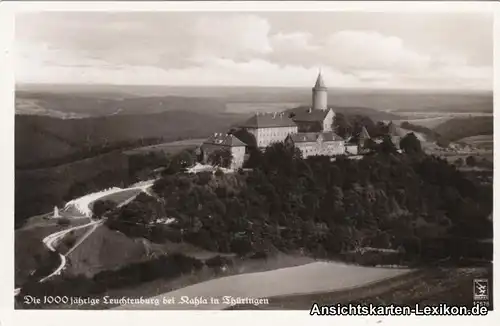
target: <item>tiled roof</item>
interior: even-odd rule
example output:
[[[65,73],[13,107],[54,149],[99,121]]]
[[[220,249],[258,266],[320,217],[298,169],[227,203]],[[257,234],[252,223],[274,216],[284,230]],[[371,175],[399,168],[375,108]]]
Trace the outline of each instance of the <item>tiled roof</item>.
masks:
[[[294,110],[292,115],[292,119],[293,121],[302,122],[323,122],[330,109],[326,110],[320,110],[308,108],[299,108],[301,109]]]
[[[274,113],[260,113],[256,114],[246,121],[240,125],[241,127],[254,128],[265,128],[288,127],[295,127],[296,125],[294,121],[286,114],[282,112],[278,112]]]
[[[323,141],[325,142],[332,141],[338,141],[342,140],[342,138],[333,132],[308,132],[304,133],[298,133],[289,135],[289,136],[294,143],[305,142],[316,142],[320,136],[323,137]]]
[[[229,134],[217,133],[215,133],[215,134],[209,137],[203,144],[212,144],[222,146],[236,147],[239,146],[245,146],[245,144],[240,140],[234,136]]]

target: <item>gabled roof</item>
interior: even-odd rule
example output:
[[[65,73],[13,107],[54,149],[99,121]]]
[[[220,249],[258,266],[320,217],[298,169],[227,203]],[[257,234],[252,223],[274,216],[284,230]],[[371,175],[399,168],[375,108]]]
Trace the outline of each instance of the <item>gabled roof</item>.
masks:
[[[320,136],[321,137],[322,137],[324,142],[333,141],[339,141],[343,140],[342,138],[333,132],[304,132],[306,133],[302,133],[290,134],[289,136],[291,140],[295,143],[312,142],[316,142]]]
[[[370,136],[368,132],[365,127],[366,126],[363,126],[361,131],[359,135],[359,139],[366,140],[366,139],[370,139]]]
[[[278,112],[274,113],[260,113],[256,114],[246,121],[240,125],[240,127],[253,128],[265,128],[288,127],[295,127],[296,125],[294,121],[286,114],[282,112]]]
[[[324,110],[320,110],[308,108],[304,108],[302,107],[298,109],[293,111],[292,121],[303,122],[323,122],[327,115],[330,111],[332,109]]]
[[[326,88],[325,84],[323,80],[321,72],[319,72],[314,88]]]
[[[203,144],[211,144],[221,146],[236,147],[241,146],[245,146],[245,144],[240,140],[234,136],[229,134],[217,133],[215,133],[215,134],[209,137]]]

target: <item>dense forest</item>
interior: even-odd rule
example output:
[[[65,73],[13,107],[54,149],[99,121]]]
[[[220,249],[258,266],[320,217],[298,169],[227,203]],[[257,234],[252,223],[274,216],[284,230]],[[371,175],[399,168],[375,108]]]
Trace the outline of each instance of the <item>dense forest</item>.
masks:
[[[463,138],[480,135],[493,135],[493,117],[481,117],[455,118],[447,121],[437,126],[433,129],[418,125],[413,124],[405,121],[400,124],[402,128],[425,134],[429,139],[435,141],[440,147],[447,147],[451,142],[458,141]]]
[[[492,183],[479,183],[477,178],[467,176],[443,159],[424,154],[418,140],[413,134],[408,134],[399,144],[404,153],[399,153],[389,137],[384,137],[382,143],[373,145],[371,153],[358,160],[352,160],[342,156],[335,159],[320,156],[303,159],[297,149],[281,143],[271,145],[263,152],[253,149],[244,169],[232,174],[206,172],[188,175],[182,171],[197,160],[196,151],[184,151],[166,158],[150,155],[137,162],[137,166],[165,164],[162,175],[153,186],[153,196],[141,194],[133,201],[119,208],[108,202],[95,202],[96,218],[106,218],[106,225],[131,237],[144,237],[155,243],[163,243],[167,239],[174,242],[187,242],[214,252],[234,253],[243,258],[264,258],[273,252],[299,253],[318,258],[337,259],[370,265],[391,264],[423,265],[447,259],[453,264],[461,264],[464,258],[492,260],[491,246],[481,246],[481,240],[492,238],[492,221],[487,218],[492,213]],[[104,271],[91,278],[80,276],[67,276],[44,283],[33,282],[23,286],[22,294],[96,295],[107,291],[158,279],[170,279],[206,267],[213,268],[232,263],[218,256],[214,261],[200,261],[177,253],[126,266],[118,270]],[[397,255],[364,257],[358,253],[374,249],[392,249]],[[159,219],[172,218],[175,222],[168,224],[157,223]]]
[[[135,201],[111,213],[108,217],[108,226],[133,236],[144,236],[160,243],[164,236],[173,241],[186,241],[206,249],[221,252],[234,252],[242,255],[275,249],[282,251],[304,251],[316,257],[336,257],[341,253],[365,247],[395,249],[406,252],[406,259],[426,261],[422,244],[434,240],[465,238],[474,239],[492,238],[492,222],[486,219],[492,210],[492,185],[480,184],[468,178],[445,160],[422,153],[416,137],[410,134],[403,142],[405,153],[398,154],[388,137],[373,152],[359,161],[340,157],[333,162],[327,157],[301,158],[300,152],[281,143],[270,146],[264,152],[252,151],[246,167],[253,169],[232,174],[204,173],[193,175],[165,171],[163,177],[154,184],[153,189],[158,198],[141,196]],[[175,224],[155,226],[151,222],[160,217],[176,218]],[[442,252],[444,258],[452,252]]]
[[[400,124],[401,128],[420,133],[424,134],[427,138],[428,139],[432,141],[435,141],[437,145],[444,148],[448,147],[450,143],[449,139],[441,135],[434,130],[420,125],[416,125],[405,121]]]
[[[476,117],[458,118],[454,118],[443,123],[435,127],[434,130],[436,133],[447,139],[451,141],[456,141],[466,137],[474,136],[479,135],[493,135],[493,116],[474,116]]]

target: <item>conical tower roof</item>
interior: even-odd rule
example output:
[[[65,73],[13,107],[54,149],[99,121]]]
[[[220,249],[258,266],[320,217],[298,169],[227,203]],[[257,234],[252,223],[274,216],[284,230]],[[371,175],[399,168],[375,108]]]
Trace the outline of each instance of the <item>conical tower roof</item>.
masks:
[[[314,87],[317,88],[326,88],[325,84],[322,77],[321,70],[319,73]]]

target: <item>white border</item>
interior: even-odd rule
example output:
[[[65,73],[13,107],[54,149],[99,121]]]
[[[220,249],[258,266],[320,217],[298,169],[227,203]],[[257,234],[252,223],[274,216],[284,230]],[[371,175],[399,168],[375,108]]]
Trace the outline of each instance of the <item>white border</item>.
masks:
[[[189,325],[193,324],[206,325],[212,323],[234,325],[258,325],[268,321],[292,325],[344,323],[351,325],[381,322],[385,325],[422,325],[423,322],[439,324],[451,322],[456,325],[491,324],[499,318],[500,304],[499,285],[494,286],[496,310],[485,317],[473,317],[463,318],[441,317],[332,317],[310,317],[307,312],[264,312],[244,311],[222,312],[179,312],[157,311],[153,313],[146,311],[101,311],[97,312],[81,311],[13,311],[13,260],[14,248],[13,244],[14,186],[14,84],[13,57],[14,17],[16,12],[35,11],[191,11],[322,11],[423,12],[495,12],[495,40],[500,38],[500,5],[494,2],[325,2],[155,2],[40,2],[0,2],[0,116],[1,130],[0,145],[4,154],[0,170],[1,177],[0,202],[0,245],[2,249],[0,268],[2,279],[0,283],[0,326],[9,325],[58,325],[121,324],[155,323],[177,325]],[[499,68],[495,65],[494,85],[496,94],[500,86]],[[494,58],[500,58],[500,42],[495,42]],[[498,239],[496,235],[494,244],[496,258],[500,251]],[[495,133],[495,158],[499,152],[497,135]],[[499,267],[494,269],[495,281],[499,279]],[[495,183],[495,198],[498,198],[499,186]],[[495,235],[499,234],[499,224],[495,223]],[[495,129],[500,128],[500,122],[495,121]],[[498,108],[498,102],[495,98],[495,114]]]
[[[492,12],[497,5],[493,2],[487,1],[482,2],[454,1],[438,1],[434,2],[420,1],[184,1],[108,1],[58,1],[54,2],[36,1],[4,3],[8,8],[16,12],[23,11],[112,11],[116,12],[145,11],[249,11],[257,12],[262,11],[351,11],[394,12],[413,12],[417,11],[430,12]]]

